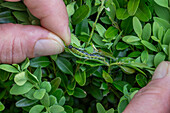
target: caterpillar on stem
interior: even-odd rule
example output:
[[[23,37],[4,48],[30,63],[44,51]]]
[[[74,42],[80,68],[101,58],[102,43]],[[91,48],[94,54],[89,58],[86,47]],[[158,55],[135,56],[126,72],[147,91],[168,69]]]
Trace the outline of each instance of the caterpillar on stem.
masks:
[[[82,51],[82,50],[72,46],[73,45],[69,45],[68,48],[71,53],[75,56],[79,58],[88,59],[86,60],[91,60],[106,64],[107,66],[108,64],[106,61],[105,57],[102,56],[97,54],[90,54],[84,51]]]

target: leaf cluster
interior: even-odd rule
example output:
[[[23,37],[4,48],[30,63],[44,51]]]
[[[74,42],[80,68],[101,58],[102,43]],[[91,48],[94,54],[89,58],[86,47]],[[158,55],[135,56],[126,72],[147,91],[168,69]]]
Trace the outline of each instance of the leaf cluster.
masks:
[[[45,57],[39,57],[31,59],[26,59],[23,63],[10,65],[6,64],[0,64],[0,111],[7,112],[20,112],[41,113],[39,112],[54,113],[122,113],[133,97],[140,89],[148,84],[156,67],[164,60],[170,61],[170,4],[168,0],[94,0],[64,0],[66,5],[69,17],[69,26],[71,30],[71,45],[75,48],[79,48],[75,52],[67,46],[65,50],[62,54]],[[29,11],[22,2],[11,3],[0,0],[0,23],[12,23],[40,25],[38,19],[31,15]],[[11,107],[7,107],[10,102]]]

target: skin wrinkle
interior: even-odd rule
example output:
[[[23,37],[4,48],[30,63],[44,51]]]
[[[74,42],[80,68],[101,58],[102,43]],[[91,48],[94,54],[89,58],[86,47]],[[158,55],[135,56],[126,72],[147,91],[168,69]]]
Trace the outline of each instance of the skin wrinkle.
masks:
[[[1,44],[0,51],[1,49],[0,54],[0,63],[2,63],[2,58],[1,60],[2,56],[1,57],[2,53],[3,44]],[[0,27],[0,31],[4,30],[3,29],[1,25]],[[0,40],[1,40],[1,39],[0,38]]]
[[[12,47],[12,58],[10,59],[12,59],[11,63],[13,63],[14,59],[14,47],[16,36],[13,40]]]
[[[19,41],[21,50],[21,55],[24,56],[25,59],[26,57],[24,53],[23,50],[24,49],[22,44],[21,41],[22,40],[19,40],[20,42]]]
[[[0,58],[1,62],[3,62],[2,57],[2,51],[0,51],[0,54],[1,58],[0,56],[1,60]],[[3,50],[4,43],[3,45],[2,43],[1,50]]]

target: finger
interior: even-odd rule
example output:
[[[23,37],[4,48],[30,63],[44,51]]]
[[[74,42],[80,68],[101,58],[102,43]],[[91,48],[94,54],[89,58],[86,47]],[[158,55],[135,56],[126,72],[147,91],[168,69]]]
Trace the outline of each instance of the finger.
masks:
[[[139,91],[134,97],[126,108],[124,112],[122,113],[169,113],[170,111],[170,88],[169,90],[170,86],[170,67],[169,63],[165,62],[162,62],[157,68],[154,74],[153,79],[148,85],[140,90]]]
[[[51,55],[54,54],[58,54],[64,51],[64,45],[62,40],[58,37],[52,33],[51,33],[47,30],[41,27],[37,26],[26,25],[12,24],[1,24],[0,27],[0,63],[6,63],[10,64],[15,63],[19,63],[23,61],[26,57],[31,58],[41,56]]]
[[[41,23],[42,26],[55,33],[64,40],[67,45],[70,43],[70,31],[68,25],[68,16],[65,5],[63,1],[64,0],[24,0],[24,2],[32,14],[36,17],[40,19]]]

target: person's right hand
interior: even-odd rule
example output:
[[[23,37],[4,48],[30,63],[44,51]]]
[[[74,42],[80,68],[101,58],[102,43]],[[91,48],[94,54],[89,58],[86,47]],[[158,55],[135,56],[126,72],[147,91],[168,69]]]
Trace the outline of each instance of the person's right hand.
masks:
[[[42,27],[29,25],[23,25],[8,23],[10,24],[1,24],[0,27],[0,63],[6,63],[10,64],[15,63],[19,63],[25,60],[26,57],[31,58],[41,56],[51,55],[60,53],[65,50],[64,49],[64,45],[63,41],[68,45],[70,42],[70,31],[68,25],[68,17],[65,5],[63,1],[64,0],[24,0],[25,5],[26,5],[32,14],[36,17],[40,19]],[[21,0],[6,0],[4,1],[16,2]]]
[[[128,106],[126,108],[123,113],[170,113],[170,62],[167,62],[163,61],[165,62],[160,63],[156,70],[155,71],[151,81],[150,81],[148,85],[141,89],[139,91],[133,98],[130,102]]]

